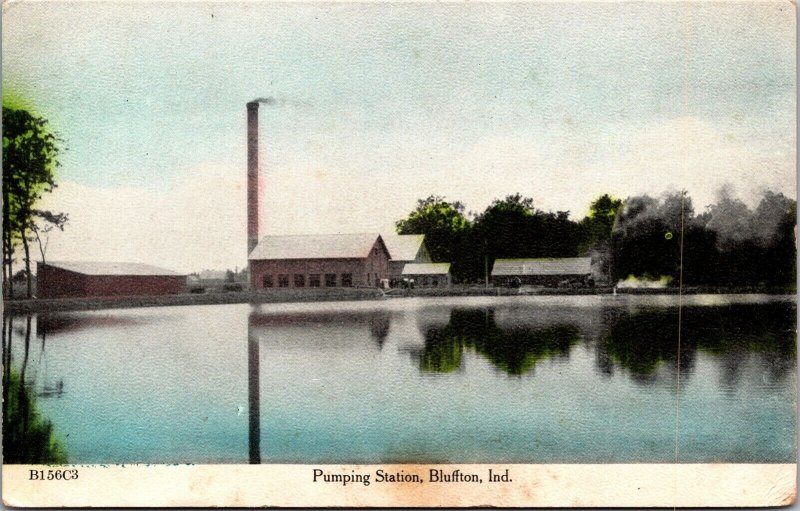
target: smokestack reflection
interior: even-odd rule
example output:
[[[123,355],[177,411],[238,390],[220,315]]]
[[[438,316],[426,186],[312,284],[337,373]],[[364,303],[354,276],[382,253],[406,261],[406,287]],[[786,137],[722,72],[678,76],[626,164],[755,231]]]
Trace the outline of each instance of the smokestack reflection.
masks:
[[[257,313],[251,312],[248,319],[248,392],[249,414],[249,459],[250,464],[261,464],[260,443],[260,375],[259,360],[260,354],[257,330],[254,326],[254,318]]]

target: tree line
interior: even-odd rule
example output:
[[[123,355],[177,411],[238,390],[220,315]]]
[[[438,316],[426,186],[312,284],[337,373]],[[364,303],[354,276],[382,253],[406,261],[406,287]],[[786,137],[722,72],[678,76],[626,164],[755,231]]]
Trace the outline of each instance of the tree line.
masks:
[[[3,174],[2,178],[3,196],[3,232],[2,241],[4,297],[14,298],[13,281],[15,277],[15,267],[21,254],[22,274],[26,280],[26,295],[29,299],[33,294],[31,264],[33,251],[38,249],[41,260],[45,260],[49,232],[54,229],[63,229],[68,219],[67,214],[43,210],[37,206],[44,193],[50,193],[56,187],[55,170],[59,165],[58,159],[62,141],[49,129],[48,121],[25,110],[3,106]]]
[[[592,256],[595,280],[610,286],[630,276],[642,279],[666,279],[677,285],[681,271],[681,243],[683,247],[683,283],[690,285],[793,287],[795,282],[795,235],[796,201],[767,190],[754,210],[723,188],[716,202],[706,207],[704,213],[696,214],[690,197],[685,192],[669,193],[656,198],[645,195],[627,197],[624,201],[605,193],[592,201],[587,215],[579,221],[571,219],[568,211],[546,212],[535,207],[532,199],[518,194],[495,200],[481,213],[466,213],[463,203],[434,195],[420,200],[408,216],[396,222],[397,234],[424,234],[433,261],[450,263],[454,281],[464,283],[482,283],[497,258],[552,258]]]

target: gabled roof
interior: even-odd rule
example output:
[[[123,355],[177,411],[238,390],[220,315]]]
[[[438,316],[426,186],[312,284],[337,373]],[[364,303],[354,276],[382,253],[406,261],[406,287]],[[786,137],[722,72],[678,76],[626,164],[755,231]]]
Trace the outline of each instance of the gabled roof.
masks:
[[[390,255],[390,259],[396,261],[414,261],[421,248],[424,238],[424,234],[413,234],[411,235],[392,235],[382,236],[385,244]]]
[[[492,276],[537,275],[586,275],[591,273],[591,257],[582,257],[580,258],[514,259],[496,259],[492,272]]]
[[[166,269],[146,264],[125,262],[99,262],[77,261],[46,261],[45,265],[87,275],[111,275],[126,276],[130,275],[145,276],[181,276],[182,274]]]
[[[366,258],[380,236],[376,233],[360,233],[356,234],[291,235],[272,235],[264,236],[248,257],[249,260],[315,259],[355,259]]]
[[[406,263],[401,274],[406,275],[444,275],[449,274],[451,263]]]

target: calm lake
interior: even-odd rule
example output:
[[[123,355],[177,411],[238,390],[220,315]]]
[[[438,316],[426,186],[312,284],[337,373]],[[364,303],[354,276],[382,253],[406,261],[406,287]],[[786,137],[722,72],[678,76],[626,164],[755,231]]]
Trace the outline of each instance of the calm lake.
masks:
[[[795,458],[796,306],[794,297],[700,295],[683,297],[680,364],[678,360],[678,298],[674,296],[626,296],[406,298],[369,302],[194,306],[93,311],[5,318],[4,352],[15,372],[23,372],[39,413],[51,422],[70,463],[308,463],[465,462],[533,463],[674,462],[676,430],[679,462],[793,462]]]

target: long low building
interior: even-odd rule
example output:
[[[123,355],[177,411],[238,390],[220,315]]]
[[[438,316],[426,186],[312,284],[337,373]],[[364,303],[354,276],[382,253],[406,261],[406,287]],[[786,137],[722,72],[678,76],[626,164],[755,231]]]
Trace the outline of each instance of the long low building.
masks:
[[[561,285],[589,285],[591,275],[591,257],[580,257],[576,258],[548,258],[526,259],[496,259],[491,274],[493,286],[510,286],[527,285],[553,287],[557,287]]]
[[[37,264],[37,297],[43,298],[92,297],[148,296],[185,293],[186,285],[186,276],[173,271],[146,264],[121,262],[50,261]]]
[[[278,288],[353,287],[377,287],[388,281],[388,267],[390,255],[380,234],[330,234],[326,235],[269,235],[263,237],[249,255],[251,289]]]
[[[451,283],[450,269],[451,263],[409,263],[404,266],[401,276],[403,281],[415,287],[424,287],[443,288],[450,287]]]

